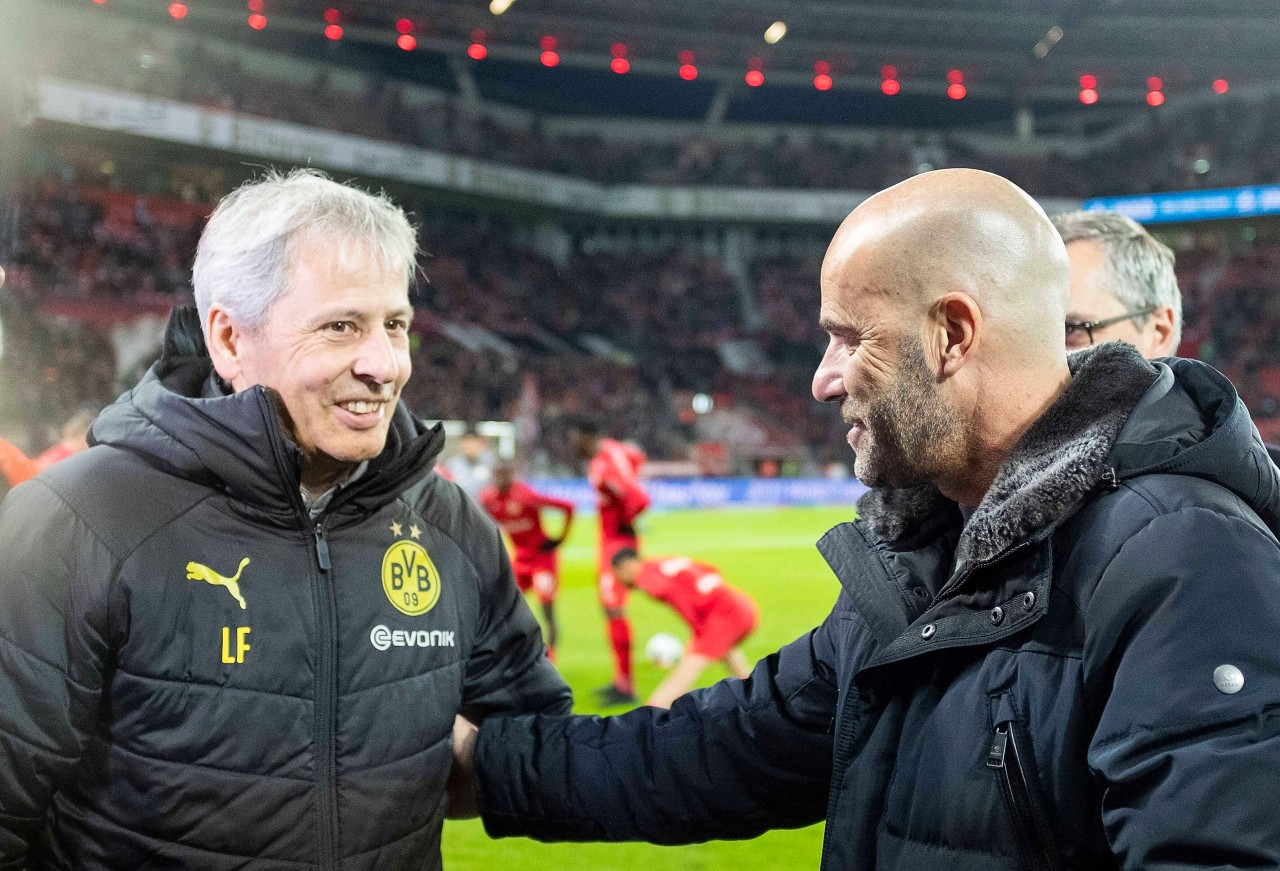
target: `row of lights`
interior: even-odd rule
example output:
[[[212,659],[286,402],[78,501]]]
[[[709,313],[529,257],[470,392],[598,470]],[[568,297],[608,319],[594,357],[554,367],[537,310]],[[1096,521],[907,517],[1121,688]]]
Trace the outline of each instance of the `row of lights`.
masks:
[[[1080,89],[1078,99],[1084,105],[1095,105],[1100,99],[1097,76],[1085,74],[1079,77]],[[398,48],[407,51],[415,50],[418,41],[413,35],[414,23],[403,17],[396,22]],[[547,67],[556,67],[560,61],[556,37],[548,35],[540,39],[540,62]],[[341,11],[331,7],[324,12],[324,36],[333,41],[342,40]],[[967,94],[963,71],[951,68],[947,74],[947,96],[954,100],[963,100]],[[815,61],[813,85],[819,91],[830,91],[834,85],[829,61]],[[610,69],[620,76],[630,71],[626,45],[615,42],[611,47]],[[888,96],[899,94],[901,88],[896,68],[890,64],[881,68],[881,92]],[[694,52],[686,50],[679,52],[678,76],[687,81],[694,81],[698,75]],[[478,29],[472,32],[467,55],[477,62],[487,57],[486,32]],[[1162,79],[1153,75],[1147,79],[1146,102],[1154,108],[1164,104],[1165,98]],[[747,85],[754,88],[764,85],[763,60],[759,57],[751,57],[744,79]],[[247,23],[255,30],[265,29],[267,21],[263,11],[263,0],[246,0],[250,14]],[[765,34],[766,42],[775,43],[786,34],[786,25],[776,21]],[[167,9],[175,20],[185,19],[189,8],[182,2],[172,2]],[[1228,93],[1229,83],[1224,77],[1213,80],[1212,89],[1219,95]],[[101,6],[107,0],[92,0]]]

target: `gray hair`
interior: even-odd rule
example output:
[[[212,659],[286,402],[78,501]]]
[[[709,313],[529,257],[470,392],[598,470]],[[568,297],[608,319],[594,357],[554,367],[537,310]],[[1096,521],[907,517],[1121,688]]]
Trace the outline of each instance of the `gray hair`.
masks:
[[[1106,288],[1129,310],[1153,307],[1172,307],[1174,315],[1175,348],[1181,339],[1182,319],[1182,300],[1174,269],[1175,255],[1171,249],[1151,236],[1142,226],[1128,217],[1105,211],[1077,211],[1052,216],[1051,220],[1066,244],[1080,240],[1095,240],[1101,248],[1109,280]],[[1140,326],[1146,322],[1145,318],[1136,319]]]
[[[263,325],[274,302],[288,291],[293,254],[302,244],[320,237],[335,248],[342,265],[369,255],[388,270],[404,272],[407,286],[416,266],[417,244],[415,231],[404,212],[383,194],[373,194],[332,180],[317,170],[299,169],[283,174],[273,171],[259,179],[247,182],[222,199],[206,225],[199,242],[193,268],[194,293],[203,328],[207,330],[208,312],[214,303],[220,304],[235,322],[251,329]]]

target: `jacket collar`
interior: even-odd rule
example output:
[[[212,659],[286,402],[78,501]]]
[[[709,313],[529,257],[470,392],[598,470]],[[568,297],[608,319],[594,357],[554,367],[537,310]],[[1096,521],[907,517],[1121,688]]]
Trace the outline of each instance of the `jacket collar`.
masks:
[[[1112,341],[1068,356],[1072,379],[1056,403],[1024,434],[963,530],[956,548],[956,570],[991,560],[1022,540],[1052,529],[1068,518],[1103,480],[1109,455],[1132,410],[1155,381],[1158,371],[1129,344]],[[958,517],[954,504],[930,485],[911,488],[873,488],[858,503],[859,520],[884,542],[902,539],[932,516],[947,509]]]

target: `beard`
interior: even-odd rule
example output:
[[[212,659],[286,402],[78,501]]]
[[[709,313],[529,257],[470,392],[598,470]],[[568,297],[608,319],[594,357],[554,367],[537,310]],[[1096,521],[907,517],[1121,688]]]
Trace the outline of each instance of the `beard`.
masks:
[[[938,389],[937,378],[926,361],[921,343],[914,338],[902,342],[896,378],[883,393],[868,404],[864,413],[858,414],[851,399],[846,399],[841,408],[842,417],[849,423],[862,422],[864,430],[855,454],[854,473],[868,487],[907,487],[936,482],[950,467],[949,461],[959,453],[961,427],[943,401]]]

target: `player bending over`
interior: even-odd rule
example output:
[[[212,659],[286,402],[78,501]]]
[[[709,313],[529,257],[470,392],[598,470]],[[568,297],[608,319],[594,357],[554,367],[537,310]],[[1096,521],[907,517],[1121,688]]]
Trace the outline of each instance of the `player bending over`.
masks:
[[[510,463],[500,463],[493,471],[493,483],[480,491],[479,502],[508,535],[513,545],[513,568],[517,586],[524,593],[535,591],[541,604],[545,621],[547,654],[553,661],[558,634],[554,608],[559,583],[556,550],[569,533],[574,511],[573,503],[541,494],[514,479],[514,470]],[[556,509],[564,513],[564,524],[560,535],[555,538],[548,537],[542,527],[540,510],[544,508]]]
[[[757,626],[759,613],[756,604],[747,594],[726,584],[715,567],[680,556],[642,561],[635,549],[623,548],[612,557],[614,580],[628,588],[638,587],[652,597],[672,607],[691,628],[693,636],[681,661],[646,700],[648,705],[665,708],[690,689],[711,661],[720,660],[734,676],[743,679],[749,676],[751,667],[740,645]]]

